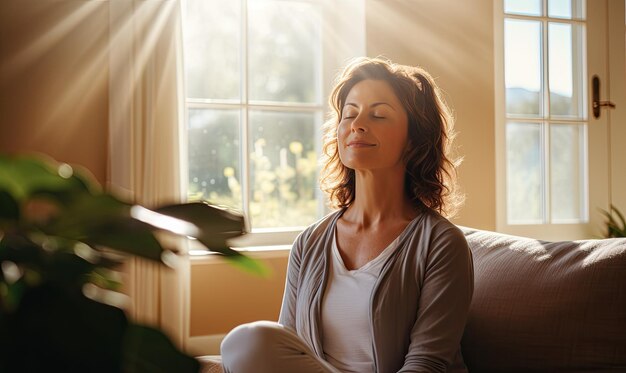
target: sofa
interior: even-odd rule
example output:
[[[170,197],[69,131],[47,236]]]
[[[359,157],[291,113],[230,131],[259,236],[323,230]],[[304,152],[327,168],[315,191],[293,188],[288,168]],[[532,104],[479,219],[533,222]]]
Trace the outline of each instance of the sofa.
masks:
[[[473,255],[475,274],[475,289],[461,347],[465,362],[471,372],[594,372],[603,371],[626,372],[626,238],[554,242],[548,242],[462,227]]]
[[[469,316],[461,343],[462,354],[470,372],[626,372],[626,238],[592,240],[549,242],[462,227],[473,255],[475,275],[475,287]],[[203,372],[221,372],[218,356],[198,357],[203,364]]]

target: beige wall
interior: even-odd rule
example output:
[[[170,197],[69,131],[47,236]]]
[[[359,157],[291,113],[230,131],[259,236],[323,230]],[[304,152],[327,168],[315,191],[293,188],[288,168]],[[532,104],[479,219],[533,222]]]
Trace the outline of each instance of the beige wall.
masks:
[[[622,213],[626,214],[626,148],[624,144],[626,137],[626,31],[624,26],[626,15],[626,5],[624,0],[609,0],[609,34],[610,81],[610,100],[616,104],[616,109],[604,111],[610,118],[611,184],[611,193],[610,200]]]
[[[485,229],[495,229],[495,179],[494,98],[493,0],[458,1],[454,0],[434,1],[366,0],[366,11],[367,55],[372,56],[383,55],[398,63],[422,66],[434,76],[441,88],[445,91],[448,103],[454,110],[456,121],[458,153],[465,158],[459,170],[459,182],[466,195],[466,204],[454,223]]]
[[[82,165],[89,169],[101,183],[106,177],[108,106],[108,4],[104,2],[76,1],[43,1],[1,0],[0,5],[0,59],[2,63],[0,73],[0,151],[4,153],[16,153],[33,152],[45,153],[60,161]]]
[[[271,270],[271,274],[266,278],[261,278],[242,271],[215,257],[194,260],[191,268],[191,293],[190,336],[198,336],[220,334],[225,334],[238,324],[259,320],[278,320],[286,273],[288,251],[282,250],[252,253],[249,255],[262,262]]]

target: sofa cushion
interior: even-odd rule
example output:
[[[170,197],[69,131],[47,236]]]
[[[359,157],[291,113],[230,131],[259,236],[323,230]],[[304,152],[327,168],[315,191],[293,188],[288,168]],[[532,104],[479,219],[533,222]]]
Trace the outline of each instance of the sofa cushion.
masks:
[[[626,239],[617,239],[547,242],[484,231],[462,228],[473,254],[475,274],[475,288],[469,318],[462,341],[462,353],[470,371],[528,372],[537,371],[561,371],[565,372],[610,370],[626,372]]]

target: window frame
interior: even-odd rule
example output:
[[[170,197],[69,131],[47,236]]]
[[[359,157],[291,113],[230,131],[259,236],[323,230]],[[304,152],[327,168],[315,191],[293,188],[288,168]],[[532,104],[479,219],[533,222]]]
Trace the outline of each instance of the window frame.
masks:
[[[330,95],[333,80],[350,57],[365,55],[365,17],[364,0],[350,0],[335,4],[333,0],[271,0],[281,2],[309,3],[318,7],[321,25],[321,37],[317,65],[320,69],[315,83],[320,96],[317,103],[298,103],[249,100],[248,78],[248,3],[254,0],[239,0],[241,9],[240,72],[240,100],[200,99],[191,99],[185,96],[185,122],[181,127],[181,189],[187,199],[188,183],[188,113],[188,109],[220,109],[239,110],[240,120],[240,148],[242,185],[242,207],[246,222],[246,234],[233,240],[229,243],[236,248],[254,249],[255,246],[265,250],[269,246],[277,246],[291,245],[296,238],[306,227],[301,226],[269,228],[252,228],[248,217],[251,188],[249,146],[250,148],[249,113],[254,110],[307,113],[317,113],[314,132],[316,137],[316,149],[321,156],[322,124],[326,119],[325,115],[330,109],[326,98]],[[327,206],[327,199],[317,187],[316,192],[318,219],[331,211]],[[348,30],[348,26],[352,29],[344,40],[337,41],[329,39],[342,34],[340,29]],[[350,15],[350,23],[336,22],[337,14],[343,13]],[[347,51],[337,52],[336,42],[350,45]],[[186,1],[183,0],[183,23],[186,15]],[[192,242],[191,250],[201,247]],[[360,22],[362,26],[360,32],[357,26]]]
[[[542,0],[542,16],[505,14],[504,4],[505,0],[494,0],[494,53],[495,59],[494,70],[496,157],[496,227],[498,231],[519,235],[532,236],[542,235],[546,237],[567,236],[576,237],[580,235],[580,225],[590,223],[590,217],[588,133],[587,129],[590,123],[588,113],[587,80],[587,19],[584,8],[582,18],[573,17],[569,19],[548,16],[548,5],[546,0]],[[541,125],[541,147],[542,199],[541,203],[543,212],[541,222],[535,223],[513,223],[509,221],[508,201],[506,137],[507,123],[517,121]],[[541,102],[541,111],[539,116],[534,117],[507,113],[506,102],[505,61],[505,19],[533,20],[541,22],[541,48],[540,52],[541,66]],[[552,222],[550,194],[551,183],[550,174],[550,127],[560,124],[583,124],[584,139],[580,149],[583,158],[580,164],[582,177],[581,188],[581,220],[574,222],[570,221]],[[582,28],[581,52],[583,66],[577,66],[577,58],[572,59],[572,70],[580,72],[582,89],[577,89],[577,81],[573,82],[573,97],[581,112],[577,118],[568,118],[561,116],[555,116],[550,113],[550,82],[548,57],[549,43],[549,23],[580,24]],[[578,95],[575,91],[582,92]]]

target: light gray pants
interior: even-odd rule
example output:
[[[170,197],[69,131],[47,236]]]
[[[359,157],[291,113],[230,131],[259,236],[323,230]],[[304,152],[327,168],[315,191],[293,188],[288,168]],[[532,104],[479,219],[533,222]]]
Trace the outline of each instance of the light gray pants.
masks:
[[[233,329],[223,340],[221,345],[222,365],[225,373],[340,373],[325,360],[319,358],[306,343],[306,342],[293,331],[275,322],[267,321],[259,321],[241,325]]]

